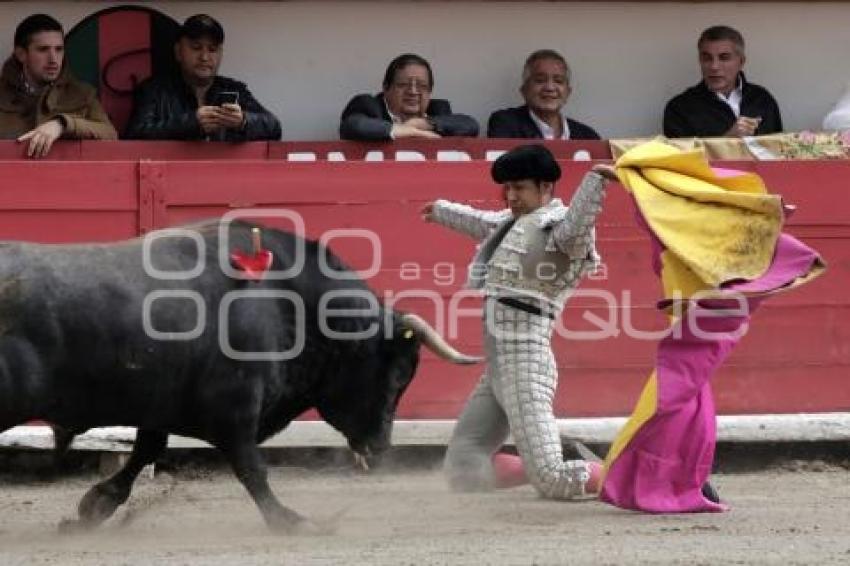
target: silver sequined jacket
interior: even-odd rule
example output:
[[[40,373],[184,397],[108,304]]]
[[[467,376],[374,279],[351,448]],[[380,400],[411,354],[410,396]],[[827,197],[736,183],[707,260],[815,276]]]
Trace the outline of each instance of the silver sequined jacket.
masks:
[[[594,270],[601,260],[595,248],[595,224],[604,197],[605,179],[597,173],[589,172],[584,178],[567,207],[558,199],[553,199],[546,205],[513,221],[511,210],[493,211],[478,210],[467,205],[441,200],[434,202],[433,217],[436,222],[481,241],[470,269],[468,287],[482,288],[487,296],[527,296],[541,301],[547,306],[560,310],[571,290],[575,288],[582,275]]]

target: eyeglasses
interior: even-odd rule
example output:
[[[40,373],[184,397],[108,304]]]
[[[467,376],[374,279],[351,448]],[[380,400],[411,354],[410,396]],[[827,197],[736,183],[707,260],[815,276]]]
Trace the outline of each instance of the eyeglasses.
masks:
[[[407,81],[398,81],[393,83],[392,85],[395,89],[403,91],[406,90],[415,90],[421,92],[430,92],[431,88],[430,84],[421,80],[417,80],[411,79]]]

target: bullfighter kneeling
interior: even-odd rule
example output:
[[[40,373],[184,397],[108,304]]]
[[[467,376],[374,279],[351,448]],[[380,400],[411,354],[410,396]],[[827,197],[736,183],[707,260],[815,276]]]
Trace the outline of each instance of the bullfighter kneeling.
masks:
[[[512,486],[530,481],[542,496],[554,499],[569,499],[599,491],[600,464],[583,460],[564,461],[561,440],[552,407],[558,376],[550,341],[554,323],[568,297],[584,274],[593,271],[600,259],[596,251],[594,225],[601,208],[607,178],[613,178],[613,169],[599,164],[586,175],[567,207],[552,194],[562,171],[553,156],[543,145],[524,145],[501,156],[492,166],[492,180],[501,185],[507,209],[500,211],[479,210],[466,205],[438,200],[422,208],[423,219],[449,227],[482,242],[470,268],[469,286],[483,289],[485,295],[484,338],[488,367],[461,414],[448,447],[445,468],[452,489],[470,491]],[[496,452],[511,433],[520,457]]]

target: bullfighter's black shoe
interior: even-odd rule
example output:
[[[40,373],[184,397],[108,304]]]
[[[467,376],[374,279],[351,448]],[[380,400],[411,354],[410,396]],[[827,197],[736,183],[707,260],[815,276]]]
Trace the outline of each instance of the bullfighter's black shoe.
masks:
[[[714,487],[712,486],[710,482],[706,481],[702,486],[701,491],[703,496],[710,501],[714,503],[719,504],[720,502],[720,498],[718,493]]]

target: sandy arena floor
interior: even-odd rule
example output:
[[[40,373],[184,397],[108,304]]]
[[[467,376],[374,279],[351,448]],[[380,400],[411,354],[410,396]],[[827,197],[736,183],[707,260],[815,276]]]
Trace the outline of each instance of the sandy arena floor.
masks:
[[[597,502],[559,503],[540,500],[529,487],[488,494],[452,494],[435,470],[395,470],[359,476],[346,469],[307,470],[295,467],[273,467],[272,485],[284,502],[312,518],[321,519],[346,509],[333,536],[282,536],[269,533],[242,488],[227,471],[160,474],[156,479],[140,480],[129,504],[96,534],[58,535],[55,527],[60,518],[71,516],[79,497],[97,477],[91,474],[53,482],[25,481],[11,474],[0,478],[0,565],[28,565],[210,564],[214,565],[329,564],[410,565],[435,564],[784,564],[850,564],[850,471],[837,466],[806,467],[714,476],[714,483],[734,510],[721,515],[651,516],[625,512]]]

